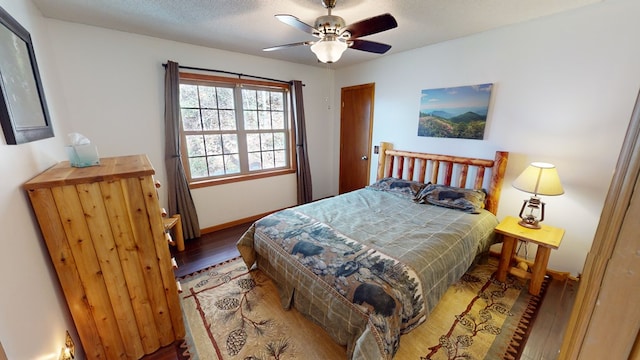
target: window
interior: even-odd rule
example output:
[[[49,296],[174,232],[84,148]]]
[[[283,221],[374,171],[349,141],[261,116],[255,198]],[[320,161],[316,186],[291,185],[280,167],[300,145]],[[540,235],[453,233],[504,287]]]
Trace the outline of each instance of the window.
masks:
[[[195,187],[209,185],[213,183],[235,181],[293,172],[291,147],[292,137],[288,108],[288,85],[284,84],[193,74],[180,73],[180,103],[182,119],[183,159],[190,184]]]

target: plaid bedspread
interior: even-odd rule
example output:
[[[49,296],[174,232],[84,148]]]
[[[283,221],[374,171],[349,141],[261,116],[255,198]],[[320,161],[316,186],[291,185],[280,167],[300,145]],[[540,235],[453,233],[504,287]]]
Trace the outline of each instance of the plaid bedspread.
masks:
[[[498,223],[495,216],[483,210],[480,214],[469,214],[456,210],[415,203],[410,199],[391,193],[366,188],[332,198],[277,212],[254,223],[238,242],[238,247],[248,268],[255,263],[277,283],[284,307],[293,306],[326,329],[337,342],[346,345],[350,359],[391,359],[396,352],[401,335],[423,322],[449,286],[463,275],[477,254],[487,249],[493,239],[493,229]]]

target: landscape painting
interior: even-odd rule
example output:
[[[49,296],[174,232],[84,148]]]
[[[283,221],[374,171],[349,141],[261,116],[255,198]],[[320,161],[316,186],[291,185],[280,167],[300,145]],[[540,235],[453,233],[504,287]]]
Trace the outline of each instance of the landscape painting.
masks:
[[[473,139],[483,139],[493,83],[485,84],[435,89],[422,90],[421,95],[418,131],[418,136]]]

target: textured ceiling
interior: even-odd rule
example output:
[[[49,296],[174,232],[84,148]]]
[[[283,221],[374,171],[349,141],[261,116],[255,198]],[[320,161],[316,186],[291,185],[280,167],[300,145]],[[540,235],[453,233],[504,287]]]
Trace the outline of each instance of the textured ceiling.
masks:
[[[320,0],[32,0],[43,14],[47,17],[209,47],[311,65],[326,66],[318,62],[308,47],[304,46],[263,53],[262,48],[284,44],[315,40],[312,36],[282,23],[273,16],[277,14],[292,14],[311,26],[316,18],[328,14]],[[362,39],[391,44],[392,48],[387,55],[457,38],[516,23],[522,22],[596,3],[602,0],[338,0],[332,15],[342,16],[348,24],[385,13],[391,13],[399,23],[397,28],[365,37]],[[351,65],[383,56],[352,49],[348,49],[339,61],[330,67],[337,68]]]

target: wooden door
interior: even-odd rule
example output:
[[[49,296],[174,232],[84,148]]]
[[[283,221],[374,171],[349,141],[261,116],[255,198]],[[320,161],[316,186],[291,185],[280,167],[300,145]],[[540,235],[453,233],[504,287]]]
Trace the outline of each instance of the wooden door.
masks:
[[[640,207],[640,159],[637,155],[640,151],[640,93],[639,93],[600,219],[591,249],[587,256],[573,310],[568,324],[559,358],[561,360],[604,359],[640,359],[640,334],[637,329],[640,322],[640,312],[638,306],[640,295],[638,288],[640,280],[640,254],[638,250],[638,236],[640,228],[637,218]]]
[[[5,352],[2,346],[2,344],[0,341],[0,360],[7,360],[7,357]]]
[[[339,194],[362,188],[369,184],[370,157],[372,126],[374,95],[375,83],[366,84],[341,88],[341,97],[340,156],[339,187]]]

